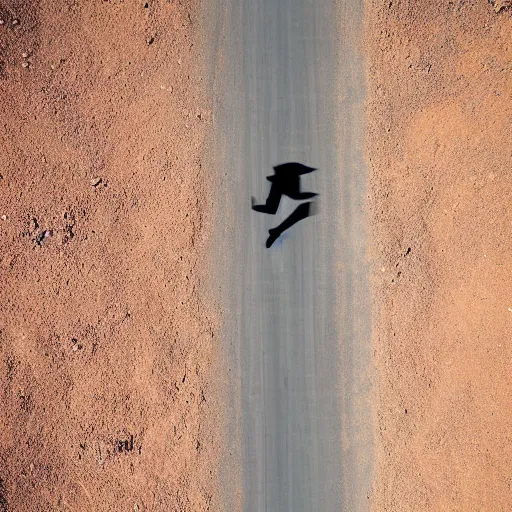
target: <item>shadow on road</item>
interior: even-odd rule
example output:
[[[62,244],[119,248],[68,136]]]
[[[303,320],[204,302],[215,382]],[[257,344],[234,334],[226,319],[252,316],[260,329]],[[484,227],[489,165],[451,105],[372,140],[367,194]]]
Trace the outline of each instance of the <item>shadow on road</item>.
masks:
[[[265,203],[260,205],[256,204],[256,199],[252,196],[252,209],[258,212],[273,215],[277,213],[282,196],[285,195],[294,200],[301,201],[311,199],[319,194],[311,192],[301,192],[300,187],[300,176],[317,170],[296,162],[284,163],[274,167],[275,174],[267,177],[267,180],[271,182],[271,187],[268,198]],[[289,217],[288,217],[278,226],[269,230],[269,236],[265,246],[269,249],[282,233],[304,218],[314,214],[314,208],[312,208],[312,202],[307,202],[299,205]]]

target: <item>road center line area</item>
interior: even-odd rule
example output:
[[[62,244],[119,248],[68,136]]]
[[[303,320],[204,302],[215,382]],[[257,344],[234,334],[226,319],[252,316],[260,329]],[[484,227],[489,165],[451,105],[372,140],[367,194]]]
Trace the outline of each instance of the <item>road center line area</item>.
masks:
[[[215,251],[224,263],[219,275],[228,302],[224,348],[233,370],[231,389],[239,389],[226,413],[234,441],[227,443],[224,490],[228,507],[235,507],[233,466],[239,467],[244,511],[315,511],[364,510],[369,480],[369,414],[360,398],[368,391],[366,376],[370,319],[365,258],[365,230],[363,210],[365,175],[361,149],[364,84],[362,61],[356,44],[361,32],[362,3],[350,2],[270,1],[261,0],[219,3],[211,17],[212,47],[217,54],[213,83],[216,96],[212,147],[220,187],[234,207],[234,215],[225,215],[218,231]]]

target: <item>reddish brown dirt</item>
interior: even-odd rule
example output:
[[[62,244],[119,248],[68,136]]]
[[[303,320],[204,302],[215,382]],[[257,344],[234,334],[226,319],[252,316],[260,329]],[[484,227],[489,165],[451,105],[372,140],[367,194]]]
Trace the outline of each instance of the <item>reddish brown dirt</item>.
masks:
[[[201,90],[200,60],[194,42],[197,7],[193,0],[133,2],[118,0],[92,2],[7,0],[0,9],[0,100],[2,105],[0,175],[0,511],[195,511],[216,509],[217,433],[209,427],[217,415],[210,384],[216,330],[214,317],[202,302],[199,270],[208,237],[207,185],[201,162],[204,133],[210,117]]]
[[[372,507],[374,511],[512,511],[512,381],[510,377],[512,310],[512,235],[511,114],[512,26],[511,11],[498,1],[494,7],[486,0],[458,1],[394,1],[368,3],[366,23],[366,47],[368,58],[367,153],[371,192],[375,309],[374,361],[377,369],[376,396],[376,445],[378,453]]]

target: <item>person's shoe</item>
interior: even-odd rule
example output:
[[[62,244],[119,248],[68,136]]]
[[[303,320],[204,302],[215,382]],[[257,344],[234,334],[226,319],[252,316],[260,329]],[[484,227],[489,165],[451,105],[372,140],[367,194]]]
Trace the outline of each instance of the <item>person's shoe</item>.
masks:
[[[269,214],[271,213],[265,205],[256,205],[252,206],[252,208],[253,210],[259,212]]]
[[[279,238],[280,234],[276,229],[269,229],[269,236],[266,242],[266,248],[270,248],[277,239]]]
[[[251,197],[251,201],[252,209],[255,211],[263,213],[271,213],[266,205],[257,205],[256,203],[256,199],[253,197]]]

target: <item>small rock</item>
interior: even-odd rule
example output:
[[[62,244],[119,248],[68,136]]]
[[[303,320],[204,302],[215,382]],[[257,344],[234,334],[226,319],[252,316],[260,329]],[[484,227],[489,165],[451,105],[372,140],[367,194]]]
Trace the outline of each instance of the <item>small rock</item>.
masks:
[[[13,26],[14,24],[14,26],[19,24],[19,20],[18,19],[14,19],[12,23]]]
[[[503,9],[512,7],[512,0],[495,0],[492,4],[496,13],[498,13]]]
[[[95,187],[101,184],[103,180],[102,179],[101,177],[98,177],[91,180],[90,183],[92,187]]]
[[[22,65],[23,68],[27,68],[29,67],[29,63],[27,62],[23,62]]]
[[[27,52],[23,52],[22,55],[23,58],[27,58],[28,57],[28,53]]]
[[[7,216],[6,215],[2,215],[1,218],[4,222],[5,221],[7,220]]]
[[[72,341],[73,345],[72,350],[75,352],[79,350],[82,350],[83,346],[82,344],[78,343],[78,341],[76,338],[72,338]]]
[[[46,239],[49,238],[53,236],[53,231],[51,230],[44,230],[34,238],[37,245],[42,246]]]
[[[140,510],[139,506],[137,505],[139,504],[135,504],[134,507],[134,512],[139,512]]]
[[[149,45],[153,44],[154,40],[154,37],[149,37],[146,39],[146,43]]]
[[[0,19],[0,25],[4,25],[5,23],[6,22],[2,19]]]

